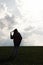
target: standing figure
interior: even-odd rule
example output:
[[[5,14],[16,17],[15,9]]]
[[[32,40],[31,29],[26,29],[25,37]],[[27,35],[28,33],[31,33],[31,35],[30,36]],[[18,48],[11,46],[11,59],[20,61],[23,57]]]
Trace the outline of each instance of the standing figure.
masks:
[[[22,38],[21,34],[19,33],[17,29],[16,29],[12,31],[13,32],[13,36],[11,32],[10,31],[10,38],[13,39],[14,47],[14,51],[13,51],[15,56],[17,56],[18,52],[18,49],[20,45]]]

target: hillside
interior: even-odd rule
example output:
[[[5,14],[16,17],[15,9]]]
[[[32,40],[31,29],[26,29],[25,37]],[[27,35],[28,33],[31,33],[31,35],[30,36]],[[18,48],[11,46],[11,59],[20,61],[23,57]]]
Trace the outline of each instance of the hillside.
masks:
[[[0,61],[5,59],[6,61],[4,61],[4,63],[6,63],[6,62],[8,63],[9,63],[10,62],[10,63],[10,64],[15,65],[15,64],[18,65],[34,65],[32,64],[37,65],[39,64],[40,65],[40,64],[43,65],[42,62],[43,64],[43,47],[39,46],[41,47],[37,47],[33,46],[35,47],[31,46],[27,46],[29,47],[23,46],[25,47],[19,47],[18,54],[16,58],[14,56],[13,58],[11,57],[9,56],[13,56],[12,55],[13,47],[0,47]],[[7,60],[9,57],[10,57],[11,60],[11,63],[9,60],[9,62],[7,62]],[[4,64],[4,65],[5,65],[5,64]]]

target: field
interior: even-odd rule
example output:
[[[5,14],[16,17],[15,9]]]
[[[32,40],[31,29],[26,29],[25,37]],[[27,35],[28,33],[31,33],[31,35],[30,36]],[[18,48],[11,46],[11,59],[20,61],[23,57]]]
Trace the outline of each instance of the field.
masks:
[[[38,46],[36,47],[36,46],[28,46],[26,47],[26,46],[21,46],[21,47],[19,47],[18,54],[16,58],[12,56],[13,47],[6,47],[6,46],[5,47],[0,47],[0,65],[4,64],[3,65],[43,65],[43,47],[40,46],[39,48]],[[11,56],[11,57],[10,56]],[[10,59],[9,59],[10,58]],[[8,60],[7,59],[8,59]],[[4,61],[4,62],[3,62]]]

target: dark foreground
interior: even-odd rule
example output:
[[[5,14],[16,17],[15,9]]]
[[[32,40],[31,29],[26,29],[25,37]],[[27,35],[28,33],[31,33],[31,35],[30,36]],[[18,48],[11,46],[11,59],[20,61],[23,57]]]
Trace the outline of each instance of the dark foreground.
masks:
[[[12,55],[13,47],[0,47],[0,65],[43,65],[43,47],[37,47],[33,46],[35,47],[31,46],[32,47],[29,46],[27,47],[19,47],[18,53],[17,57],[13,57]]]

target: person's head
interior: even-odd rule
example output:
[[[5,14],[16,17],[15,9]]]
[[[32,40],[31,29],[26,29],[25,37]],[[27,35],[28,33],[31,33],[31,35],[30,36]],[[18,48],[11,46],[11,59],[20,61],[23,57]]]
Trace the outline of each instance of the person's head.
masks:
[[[19,31],[16,29],[12,31],[15,33]]]

